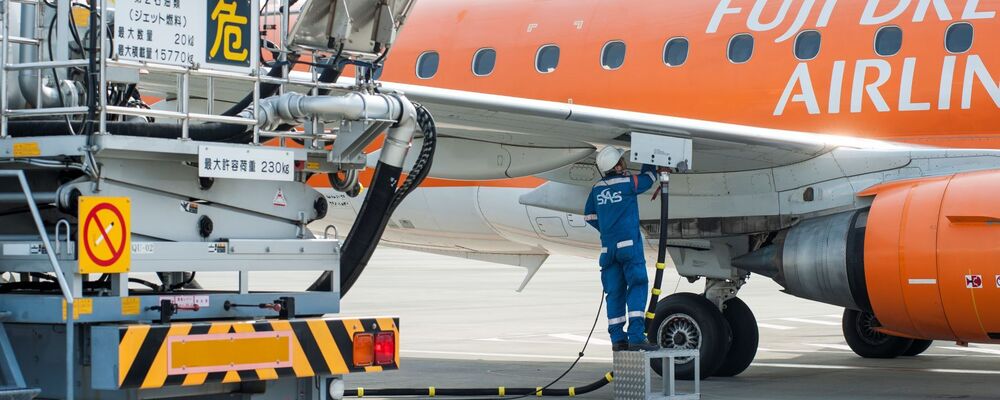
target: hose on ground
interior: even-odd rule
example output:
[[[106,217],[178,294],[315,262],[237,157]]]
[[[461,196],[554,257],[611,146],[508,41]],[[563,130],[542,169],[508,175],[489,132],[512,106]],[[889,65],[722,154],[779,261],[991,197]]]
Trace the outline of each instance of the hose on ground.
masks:
[[[359,398],[370,397],[424,396],[428,397],[445,396],[471,396],[476,397],[495,396],[503,398],[510,396],[530,397],[534,396],[573,397],[589,393],[601,389],[613,380],[613,374],[609,372],[599,380],[583,386],[555,389],[548,389],[543,387],[531,388],[507,388],[503,387],[493,388],[463,389],[443,388],[397,389],[367,389],[361,388],[345,391],[345,397],[354,397]]]
[[[433,387],[414,389],[379,389],[367,390],[363,388],[345,391],[345,396],[362,397],[367,395],[376,396],[469,396],[496,396],[505,400],[514,400],[531,396],[571,397],[588,393],[602,388],[613,380],[613,373],[609,372],[601,379],[587,385],[562,389],[551,389],[555,384],[559,382],[575,368],[583,357],[599,321],[605,301],[605,296],[603,290],[599,299],[599,305],[591,328],[585,341],[575,360],[563,373],[546,385],[533,388],[508,388],[504,387],[488,388],[438,389]],[[509,399],[505,396],[518,396]]]

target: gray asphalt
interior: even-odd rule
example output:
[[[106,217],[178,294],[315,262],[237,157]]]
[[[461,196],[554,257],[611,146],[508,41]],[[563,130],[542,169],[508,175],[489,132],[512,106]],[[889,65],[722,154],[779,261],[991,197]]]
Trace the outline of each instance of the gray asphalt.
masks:
[[[382,247],[375,253],[369,268],[343,303],[344,315],[392,315],[401,317],[402,371],[347,376],[347,387],[530,387],[543,386],[563,372],[576,357],[594,321],[601,293],[598,268],[592,260],[553,256],[521,294],[515,291],[525,274],[522,269],[441,256],[436,256]],[[751,306],[760,324],[761,344],[755,364],[737,378],[713,378],[703,382],[702,393],[704,399],[1000,399],[1000,346],[973,345],[967,348],[939,341],[923,356],[888,360],[861,360],[848,349],[841,335],[839,308],[806,301],[782,293],[773,281],[753,278],[740,295]],[[582,362],[556,387],[580,386],[600,378],[610,367],[611,353],[603,314]],[[302,289],[315,275],[291,273],[258,273],[251,276],[251,289]],[[700,291],[702,286],[681,281],[670,270],[663,291]],[[199,280],[213,286],[235,283],[235,277],[199,274]],[[612,399],[609,386],[582,398]]]

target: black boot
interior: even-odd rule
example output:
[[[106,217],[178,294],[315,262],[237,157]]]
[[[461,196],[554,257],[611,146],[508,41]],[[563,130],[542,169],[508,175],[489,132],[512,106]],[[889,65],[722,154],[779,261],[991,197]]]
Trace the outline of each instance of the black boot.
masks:
[[[628,351],[629,349],[629,345],[627,341],[624,341],[620,342],[616,342],[612,344],[612,350],[613,352],[622,351]]]
[[[638,343],[631,343],[627,346],[629,351],[645,351],[649,352],[653,351],[657,351],[662,349],[658,344],[654,344],[647,341],[645,341]]]

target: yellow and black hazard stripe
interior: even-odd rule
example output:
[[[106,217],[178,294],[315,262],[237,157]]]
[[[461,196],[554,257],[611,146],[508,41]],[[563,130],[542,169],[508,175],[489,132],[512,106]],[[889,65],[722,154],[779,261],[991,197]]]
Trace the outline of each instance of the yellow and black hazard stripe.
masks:
[[[399,318],[343,319],[316,319],[233,322],[177,323],[162,325],[130,325],[118,327],[117,366],[119,388],[157,388],[167,386],[193,386],[211,383],[224,383],[310,377],[320,375],[336,375],[360,372],[375,372],[399,368]],[[396,336],[395,359],[388,365],[354,367],[353,340],[356,333],[368,333],[393,332]],[[208,343],[196,349],[200,354],[189,353],[186,357],[210,363],[190,370],[186,366],[168,365],[172,362],[177,365],[183,345],[200,342]],[[279,346],[272,343],[271,347],[284,353],[273,357],[258,346],[263,337],[282,341]],[[213,340],[225,345],[214,346]],[[246,340],[240,348],[240,340]]]

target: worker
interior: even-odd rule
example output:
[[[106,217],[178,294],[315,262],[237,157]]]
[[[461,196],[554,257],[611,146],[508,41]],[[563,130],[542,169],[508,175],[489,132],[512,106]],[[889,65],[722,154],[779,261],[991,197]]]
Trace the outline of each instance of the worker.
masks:
[[[637,196],[649,190],[657,180],[654,166],[644,165],[639,175],[634,175],[627,169],[622,150],[609,145],[599,152],[596,160],[603,177],[593,188],[588,198],[585,209],[585,220],[600,231],[602,248],[600,256],[601,278],[606,297],[609,331],[613,345],[613,351],[657,351],[660,347],[649,342],[646,337],[644,321],[648,283],[639,218]]]

